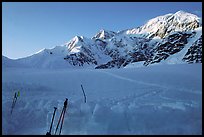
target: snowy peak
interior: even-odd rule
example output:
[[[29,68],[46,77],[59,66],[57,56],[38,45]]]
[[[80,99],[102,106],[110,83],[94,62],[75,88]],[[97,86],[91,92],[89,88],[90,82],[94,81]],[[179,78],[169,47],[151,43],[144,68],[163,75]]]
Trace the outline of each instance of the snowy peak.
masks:
[[[178,17],[182,19],[185,19],[193,21],[196,19],[197,19],[199,18],[195,15],[191,13],[186,12],[182,10],[178,11],[177,12],[173,14],[173,16]],[[180,20],[183,21],[185,20]]]
[[[71,52],[75,53],[80,51],[80,46],[81,48],[83,41],[84,43],[83,38],[82,36],[76,36],[73,38],[67,43],[65,45],[67,48],[69,52]]]
[[[194,29],[199,27],[202,26],[202,23],[200,18],[193,14],[182,11],[179,11],[173,14],[168,14],[151,19],[144,25],[138,28],[136,28],[126,31],[126,34],[142,34],[147,37],[150,38],[154,38],[152,37],[158,36],[161,38],[163,38],[169,34],[169,33],[177,31],[186,31]]]
[[[49,59],[51,56],[52,60],[55,58],[61,57],[62,59],[71,52],[76,52],[76,50],[77,48],[81,46],[84,41],[85,38],[82,36],[75,36],[68,42],[60,46],[55,46],[51,48],[44,48],[38,51],[33,54],[26,57],[21,58],[17,59],[16,58],[16,62],[27,63],[32,66],[33,66],[36,64],[32,62],[34,61],[35,62],[47,60],[48,57]],[[3,59],[6,63],[9,60],[13,61],[13,59],[10,59],[4,56],[2,56]],[[38,64],[39,66],[43,64]],[[78,53],[80,51],[79,49]],[[49,63],[50,59],[48,61]],[[75,49],[73,49],[74,47]]]
[[[105,39],[109,39],[115,35],[117,33],[115,32],[102,29],[91,39],[97,39],[97,38],[105,40]]]
[[[197,16],[193,14],[183,11],[179,11],[174,14],[173,15],[176,20],[180,23],[187,24],[193,22],[197,22],[199,26],[197,27],[201,26],[200,18]]]

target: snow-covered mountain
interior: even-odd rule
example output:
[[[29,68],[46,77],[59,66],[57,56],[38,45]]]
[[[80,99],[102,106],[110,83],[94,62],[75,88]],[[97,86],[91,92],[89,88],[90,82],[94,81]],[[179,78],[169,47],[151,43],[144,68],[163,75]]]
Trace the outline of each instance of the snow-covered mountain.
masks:
[[[22,67],[23,68],[28,67],[26,64],[21,62],[22,61],[11,59],[2,55],[2,68],[11,67],[16,67],[14,68],[18,67]]]
[[[140,34],[149,38],[157,36],[161,38],[163,38],[169,34],[169,33],[177,31],[186,31],[194,29],[202,26],[202,19],[193,14],[182,11],[179,11],[173,14],[168,14],[154,18],[150,20],[144,25],[140,27],[131,29],[126,31],[125,33],[128,34]]]
[[[102,29],[91,39],[97,39],[97,38],[105,40],[103,39],[109,39],[113,37],[115,34],[116,36],[116,32],[106,30]]]
[[[145,66],[157,63],[177,64],[184,63],[202,63],[202,19],[193,14],[182,11],[179,11],[173,14],[168,14],[151,19],[147,23],[140,27],[124,30],[117,32],[110,31],[102,29],[96,35],[91,38],[87,38],[83,36],[76,36],[67,43],[61,46],[59,46],[49,49],[44,49],[28,57],[19,59],[14,61],[27,66],[37,68],[79,68],[83,67],[96,68],[120,68],[124,67],[129,64],[137,62],[142,62],[144,67]],[[7,64],[6,58],[2,58],[4,64]],[[10,66],[9,64],[4,66]]]
[[[95,39],[93,40],[85,37],[81,37],[77,36],[73,38],[66,46],[69,51],[69,52],[64,59],[67,62],[72,65],[77,66],[92,65],[96,65],[104,63],[111,59],[110,56],[105,54],[104,50],[107,44],[107,43],[103,41],[100,39]]]

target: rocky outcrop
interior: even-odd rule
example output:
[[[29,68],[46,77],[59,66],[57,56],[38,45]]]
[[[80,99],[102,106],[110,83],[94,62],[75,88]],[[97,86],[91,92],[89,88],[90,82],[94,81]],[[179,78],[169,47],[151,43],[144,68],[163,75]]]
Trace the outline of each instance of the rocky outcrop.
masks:
[[[194,43],[193,44],[188,50],[183,59],[185,61],[189,63],[202,63],[202,36]]]
[[[188,38],[193,35],[195,34],[193,33],[186,33],[178,32],[173,34],[172,34],[165,38],[163,42],[164,43],[160,43],[151,51],[152,55],[148,58],[144,64],[144,65],[148,66],[147,65],[155,63],[159,63],[161,60],[165,60],[166,59],[170,56],[180,51],[184,48],[185,44],[189,43],[188,42]]]

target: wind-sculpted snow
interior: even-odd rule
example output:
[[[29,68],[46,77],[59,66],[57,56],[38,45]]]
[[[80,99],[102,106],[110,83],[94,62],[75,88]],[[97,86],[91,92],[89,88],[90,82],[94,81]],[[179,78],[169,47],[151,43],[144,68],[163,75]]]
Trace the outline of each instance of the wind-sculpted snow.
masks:
[[[202,64],[182,64],[183,65],[147,66],[149,67],[105,70],[79,69],[63,69],[59,70],[41,69],[26,69],[15,68],[17,69],[8,68],[2,70],[2,131],[3,135],[24,135],[28,134],[45,135],[49,128],[51,121],[54,107],[58,107],[53,125],[53,129],[55,129],[62,109],[65,98],[68,98],[68,108],[66,112],[62,133],[63,135],[80,134],[112,134],[137,134],[135,135],[146,134],[156,135],[165,134],[177,134],[181,135],[202,134]],[[14,109],[12,115],[10,114],[12,101],[14,92],[20,90],[20,96],[17,101]],[[87,103],[84,103],[84,97],[80,85],[82,84],[87,97]]]

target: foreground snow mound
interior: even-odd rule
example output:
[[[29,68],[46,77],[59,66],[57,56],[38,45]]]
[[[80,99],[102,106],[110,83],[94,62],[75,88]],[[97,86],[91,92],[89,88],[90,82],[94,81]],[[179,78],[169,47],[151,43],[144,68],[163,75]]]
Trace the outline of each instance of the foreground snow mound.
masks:
[[[31,69],[18,69],[10,68],[2,70],[2,133],[5,135],[23,135],[27,134],[44,135],[49,129],[54,108],[57,107],[52,134],[56,127],[63,105],[65,98],[69,98],[68,106],[65,117],[62,132],[63,135],[78,134],[112,134],[149,134],[153,135],[168,134],[177,134],[181,135],[186,134],[202,134],[202,64],[194,64],[190,65],[184,64],[182,65],[150,66],[141,68],[114,69],[108,70],[91,70],[87,69],[83,70],[79,69],[71,70],[53,70]],[[14,92],[20,89],[20,96],[17,101],[14,109],[12,115],[10,114],[12,101]],[[87,97],[87,103],[84,103],[84,97],[80,85],[82,84]]]

